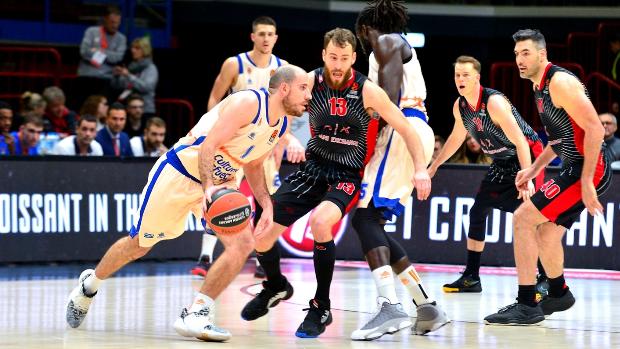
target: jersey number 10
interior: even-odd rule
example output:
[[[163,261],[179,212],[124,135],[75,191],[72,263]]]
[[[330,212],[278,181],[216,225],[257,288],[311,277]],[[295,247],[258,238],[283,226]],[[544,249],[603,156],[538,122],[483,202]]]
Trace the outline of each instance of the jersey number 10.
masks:
[[[345,98],[339,98],[333,97],[329,99],[330,110],[330,114],[333,116],[337,115],[338,116],[342,116],[346,115],[347,111],[347,102]]]

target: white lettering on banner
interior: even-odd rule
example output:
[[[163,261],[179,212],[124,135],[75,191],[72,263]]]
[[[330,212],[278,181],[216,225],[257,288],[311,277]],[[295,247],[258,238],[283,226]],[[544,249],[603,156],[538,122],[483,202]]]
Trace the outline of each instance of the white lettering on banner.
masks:
[[[605,247],[611,247],[613,243],[613,233],[614,211],[614,203],[608,203],[605,211],[605,215],[598,215],[594,217],[593,232],[593,241],[592,243],[594,247],[598,247],[600,244],[600,236],[602,235],[605,241]]]
[[[108,232],[108,194],[98,194],[89,194],[89,230],[91,233],[96,232]]]
[[[9,219],[10,213],[10,198],[8,194],[0,194],[0,233],[9,233],[11,229],[10,230],[11,220]]]
[[[440,205],[443,213],[448,213],[450,209],[450,199],[447,197],[432,197],[430,204],[429,227],[429,239],[433,241],[445,241],[448,239],[449,229],[449,223],[441,223],[441,228],[442,229],[438,230],[438,210]]]
[[[463,232],[466,238],[467,236],[469,227],[470,219],[469,214],[470,210],[473,205],[475,200],[472,198],[461,197],[457,197],[456,200],[455,225],[454,234],[454,241],[461,241]],[[467,207],[467,209],[464,208]]]
[[[30,223],[29,214],[26,208],[30,206],[30,196],[26,195],[19,195],[19,209],[21,216],[19,219],[19,233],[25,233],[31,230]]]
[[[32,194],[0,194],[0,233],[51,233],[80,232],[80,210],[79,206],[82,199],[82,194],[73,193],[57,194],[51,193],[41,194],[36,193]]]
[[[570,229],[567,230],[566,237],[566,246],[574,246],[574,239],[575,231],[579,231],[579,239],[578,246],[585,246],[587,237],[587,211],[585,210],[580,214],[580,218],[574,222]]]

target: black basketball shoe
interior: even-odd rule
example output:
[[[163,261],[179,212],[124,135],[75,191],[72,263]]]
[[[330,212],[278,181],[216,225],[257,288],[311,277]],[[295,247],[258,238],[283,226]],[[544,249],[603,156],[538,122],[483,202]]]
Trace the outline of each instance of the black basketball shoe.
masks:
[[[324,332],[327,326],[331,324],[333,320],[330,307],[315,299],[309,301],[309,308],[303,309],[303,310],[308,312],[304,320],[297,330],[295,335],[300,338],[315,338]]]
[[[543,297],[539,304],[541,307],[545,316],[549,316],[555,312],[558,312],[567,310],[573,306],[575,302],[575,298],[570,290],[566,290],[566,293],[561,297],[552,297],[548,295]]]
[[[481,282],[479,279],[475,279],[472,275],[468,274],[463,274],[460,278],[453,282],[449,284],[443,284],[443,291],[447,293],[463,293],[467,292],[472,293],[478,293],[482,292]]]
[[[251,301],[246,304],[241,313],[241,317],[245,320],[250,321],[257,319],[267,314],[270,308],[275,307],[282,300],[287,300],[291,298],[294,291],[292,286],[285,278],[285,287],[281,290],[276,290],[270,289],[267,285],[267,281],[262,281],[263,290],[258,294]]]

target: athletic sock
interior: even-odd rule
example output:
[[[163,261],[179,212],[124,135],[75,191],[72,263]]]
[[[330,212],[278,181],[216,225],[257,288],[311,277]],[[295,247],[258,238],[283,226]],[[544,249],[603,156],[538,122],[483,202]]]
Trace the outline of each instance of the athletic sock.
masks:
[[[428,303],[433,303],[433,300],[429,298],[421,282],[421,280],[414,267],[411,265],[401,273],[398,276],[402,283],[407,289],[415,305],[417,306]]]
[[[210,262],[214,261],[213,260],[213,255],[215,246],[217,242],[217,237],[214,235],[208,233],[204,233],[202,239],[202,245],[200,257],[205,256],[209,256],[210,258]]]
[[[188,310],[188,312],[197,312],[207,307],[211,307],[213,305],[214,301],[213,299],[206,295],[199,292],[196,295],[194,300],[192,304]]]
[[[92,295],[96,293],[100,285],[103,280],[96,277],[95,273],[93,272],[85,279],[83,283],[84,291],[87,295]]]
[[[518,292],[517,302],[531,307],[537,307],[536,296],[536,292],[535,285],[519,285]]]
[[[479,275],[480,264],[481,256],[482,252],[473,251],[468,249],[467,252],[467,263],[465,271],[464,270],[463,275],[470,275],[476,280],[480,280]]]
[[[548,279],[549,283],[549,287],[548,292],[550,297],[558,298],[564,296],[568,290],[568,285],[567,287],[563,274],[556,278],[550,278]]]
[[[314,252],[313,256],[316,280],[317,280],[317,287],[315,295],[315,299],[321,300],[329,304],[330,297],[329,299],[330,288],[334,270],[336,256],[335,249],[335,244],[333,240],[326,242],[314,242]]]
[[[372,273],[377,289],[379,296],[387,298],[391,304],[395,304],[400,303],[396,295],[394,279],[394,274],[392,270],[391,266],[387,265],[374,269]]]
[[[284,289],[286,280],[284,276],[282,275],[280,267],[280,254],[277,242],[270,250],[264,252],[260,252],[256,251],[257,260],[263,268],[265,272],[266,278],[266,283],[268,288],[274,290],[280,290]]]

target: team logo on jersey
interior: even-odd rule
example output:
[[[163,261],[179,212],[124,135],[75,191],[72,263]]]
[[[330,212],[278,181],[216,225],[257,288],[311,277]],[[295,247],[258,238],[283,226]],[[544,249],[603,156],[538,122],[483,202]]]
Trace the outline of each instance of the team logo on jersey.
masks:
[[[357,94],[357,90],[359,89],[359,84],[356,82],[354,82],[351,87],[351,93],[353,93]]]
[[[486,105],[485,103],[481,103],[481,105],[479,113],[480,116],[484,116],[486,113]]]
[[[482,119],[478,117],[474,117],[473,120],[473,122],[476,126],[476,128],[478,132],[482,132],[483,130],[483,128]]]
[[[542,114],[544,112],[543,107],[543,98],[536,98],[536,104],[538,112]]]
[[[252,140],[254,140],[256,136],[256,133],[255,132],[251,132],[250,134],[249,132],[248,138]]]
[[[269,144],[273,144],[278,133],[278,130],[274,130],[270,137],[268,142]]]
[[[310,227],[309,218],[312,212],[306,213],[306,215],[299,219],[282,234],[279,238],[280,244],[291,254],[302,257],[312,257],[314,248],[314,239]],[[337,245],[346,231],[348,215],[345,215],[341,220],[332,227],[332,235],[334,239],[334,243]]]
[[[270,76],[273,76],[275,73],[275,69],[272,69],[270,72]]]

